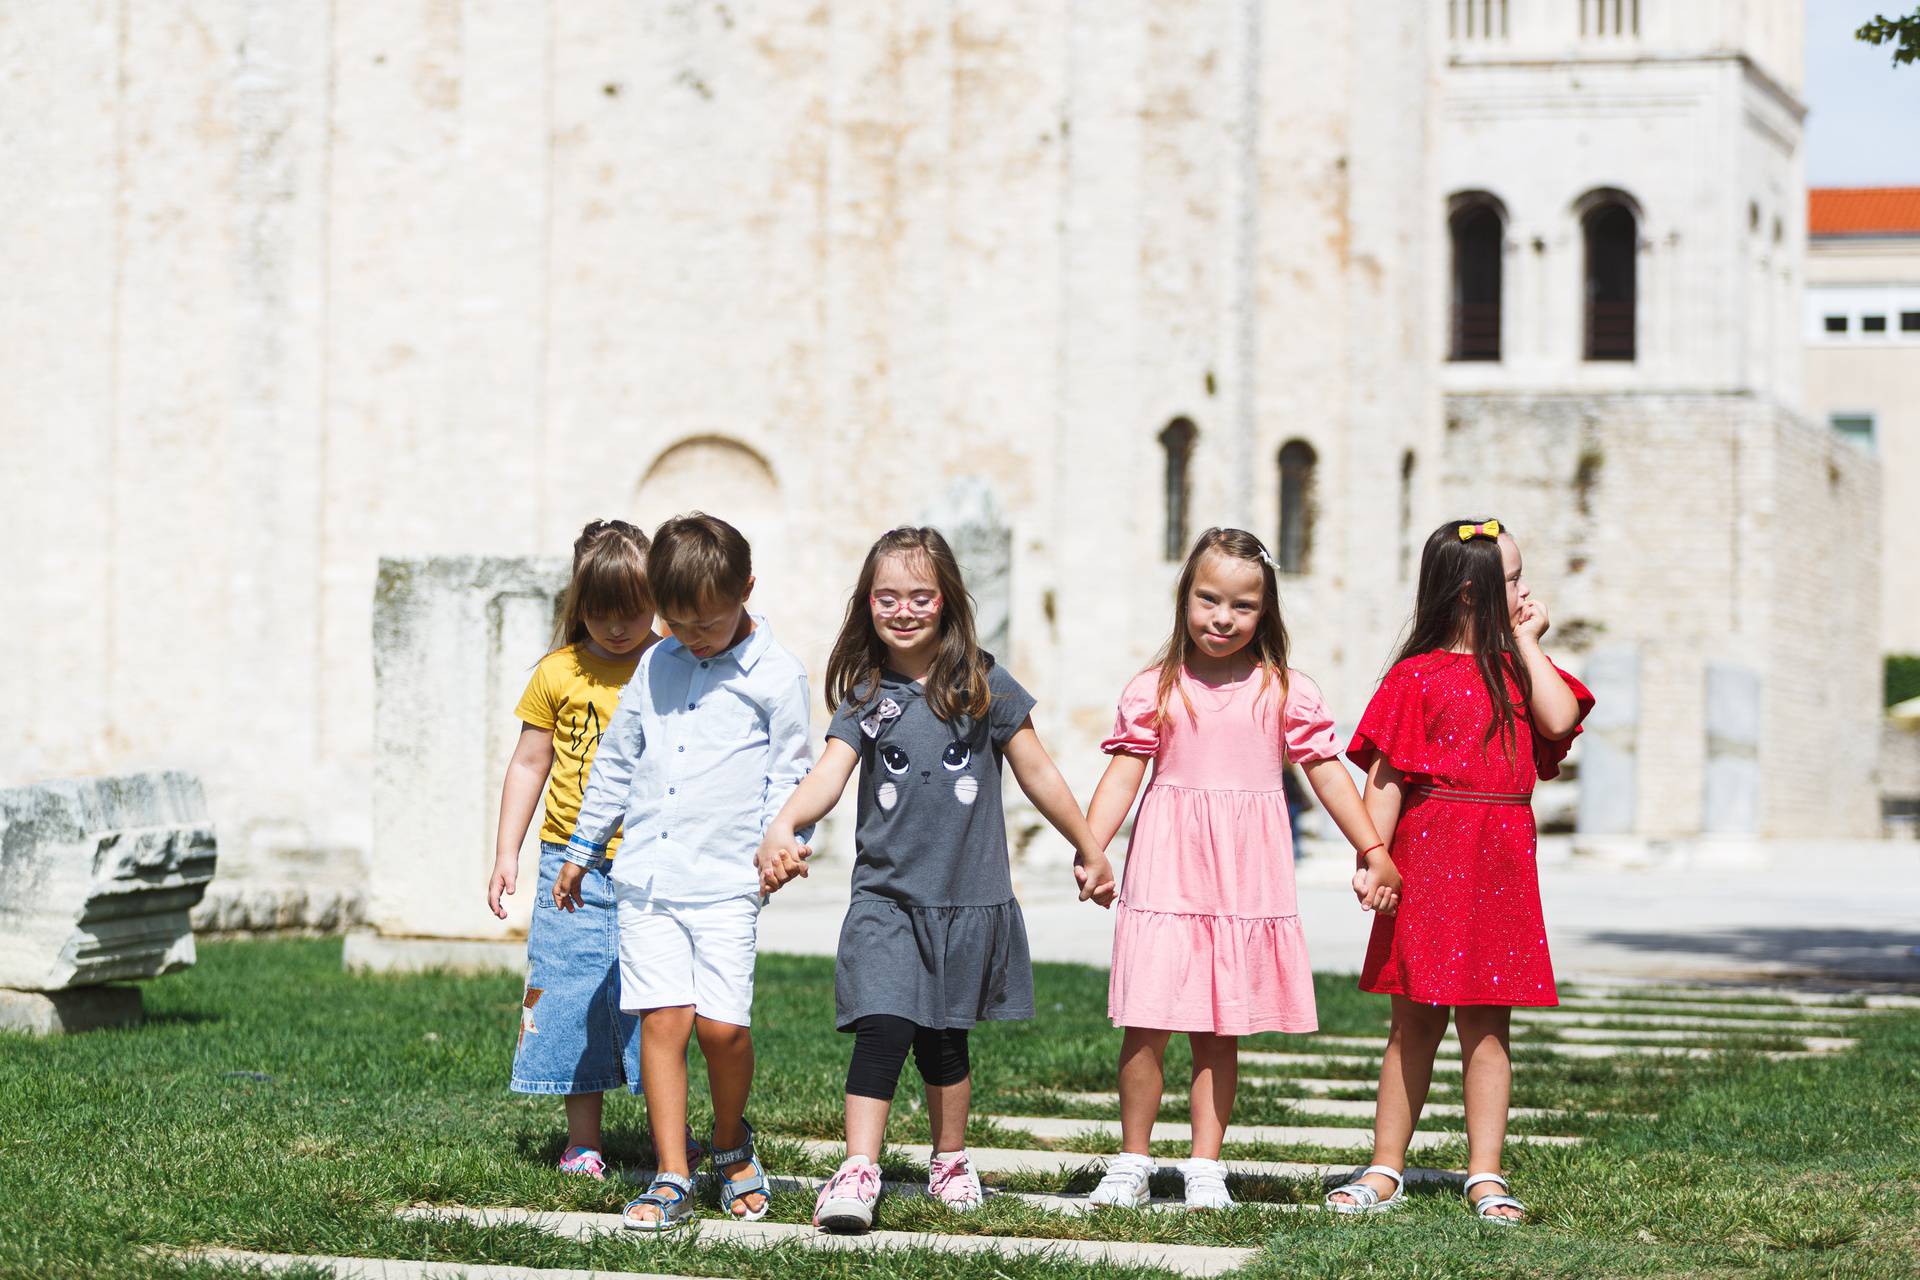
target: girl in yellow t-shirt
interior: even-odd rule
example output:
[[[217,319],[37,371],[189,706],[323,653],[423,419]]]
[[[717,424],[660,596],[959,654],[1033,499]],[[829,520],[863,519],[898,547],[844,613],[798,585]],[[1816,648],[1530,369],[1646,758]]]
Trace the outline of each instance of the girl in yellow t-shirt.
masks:
[[[608,1170],[602,1152],[603,1091],[624,1084],[640,1092],[638,1019],[620,1011],[616,914],[608,868],[618,848],[617,836],[581,883],[582,908],[570,914],[559,911],[550,892],[575,824],[597,746],[643,650],[653,641],[654,610],[645,575],[647,535],[623,520],[589,522],[573,546],[573,574],[565,594],[552,650],[539,663],[516,710],[523,724],[503,786],[494,866],[488,885],[489,907],[505,919],[501,897],[516,891],[520,848],[544,786],[545,804],[538,882],[528,939],[528,974],[510,1083],[515,1092],[564,1095],[568,1136],[559,1168],[604,1180]]]

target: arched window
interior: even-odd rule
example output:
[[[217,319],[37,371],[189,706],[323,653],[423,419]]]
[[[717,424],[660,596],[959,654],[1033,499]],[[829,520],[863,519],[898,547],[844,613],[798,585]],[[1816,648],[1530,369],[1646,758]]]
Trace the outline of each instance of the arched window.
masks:
[[[1595,361],[1633,361],[1636,355],[1637,250],[1639,218],[1630,199],[1619,192],[1598,192],[1583,201],[1582,222],[1584,249],[1585,359]]]
[[[1188,518],[1190,499],[1190,463],[1198,429],[1191,421],[1183,417],[1172,420],[1158,437],[1164,452],[1164,498],[1165,520],[1163,555],[1169,561],[1180,561],[1186,553]]]
[[[1294,439],[1283,445],[1278,456],[1280,477],[1279,534],[1277,545],[1277,561],[1282,572],[1299,575],[1308,571],[1313,519],[1313,495],[1314,473],[1317,457],[1313,448],[1303,440]]]
[[[1498,361],[1501,357],[1502,255],[1505,231],[1504,210],[1495,198],[1481,191],[1455,195],[1450,202],[1449,226],[1452,250],[1450,359],[1456,361]]]

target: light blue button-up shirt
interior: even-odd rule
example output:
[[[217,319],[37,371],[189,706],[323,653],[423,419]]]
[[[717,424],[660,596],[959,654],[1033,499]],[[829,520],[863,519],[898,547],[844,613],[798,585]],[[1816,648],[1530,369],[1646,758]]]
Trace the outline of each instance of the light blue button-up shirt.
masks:
[[[764,832],[811,765],[808,685],[803,664],[773,638],[763,618],[754,616],[755,629],[737,645],[710,658],[697,658],[677,639],[658,640],[641,658],[598,747],[566,859],[589,866],[601,856],[614,833],[625,830],[611,878],[650,897],[673,902],[704,902],[759,893],[754,856]]]

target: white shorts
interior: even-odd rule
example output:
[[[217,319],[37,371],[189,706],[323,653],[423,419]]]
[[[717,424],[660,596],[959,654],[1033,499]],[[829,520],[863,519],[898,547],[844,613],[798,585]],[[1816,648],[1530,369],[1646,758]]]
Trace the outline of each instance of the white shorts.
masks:
[[[629,1013],[692,1005],[697,1016],[734,1025],[750,1026],[760,902],[757,894],[700,903],[667,902],[634,893],[616,881],[621,1010]]]

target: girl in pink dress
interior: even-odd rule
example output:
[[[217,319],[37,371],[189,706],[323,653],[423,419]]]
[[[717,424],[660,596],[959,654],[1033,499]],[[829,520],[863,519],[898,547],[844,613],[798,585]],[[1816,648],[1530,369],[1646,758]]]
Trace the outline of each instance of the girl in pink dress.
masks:
[[[1287,667],[1288,640],[1279,605],[1273,562],[1257,537],[1239,529],[1209,529],[1197,539],[1179,578],[1173,631],[1155,665],[1131,680],[1122,695],[1114,734],[1102,747],[1112,758],[1088,809],[1096,847],[1105,848],[1132,807],[1149,760],[1154,771],[1134,826],[1117,907],[1109,1014],[1125,1030],[1119,1066],[1123,1148],[1090,1198],[1095,1204],[1138,1207],[1148,1202],[1149,1137],[1162,1100],[1164,1051],[1173,1032],[1188,1034],[1192,1052],[1192,1158],[1181,1165],[1188,1208],[1223,1208],[1232,1205],[1219,1155],[1237,1084],[1237,1037],[1264,1031],[1312,1032],[1317,1026],[1311,971],[1298,915],[1283,777],[1289,763],[1300,764],[1314,792],[1358,852],[1354,888],[1365,908],[1392,911],[1399,880],[1339,756],[1333,723],[1313,682]]]
[[[1511,1007],[1557,1004],[1537,882],[1535,825],[1529,801],[1535,780],[1553,778],[1594,699],[1581,683],[1551,663],[1540,646],[1549,621],[1544,604],[1531,598],[1516,541],[1494,521],[1455,521],[1432,533],[1423,550],[1413,628],[1363,716],[1347,754],[1368,773],[1366,804],[1404,877],[1404,904],[1393,920],[1376,920],[1361,977],[1361,989],[1392,996],[1391,1029],[1379,1083],[1373,1161],[1356,1179],[1328,1194],[1327,1205],[1340,1213],[1373,1212],[1400,1204],[1407,1149],[1429,1088],[1434,1058],[1453,1010],[1462,1050],[1469,1173],[1464,1191],[1481,1219],[1511,1225],[1525,1212],[1500,1172],[1511,1078],[1508,1044]]]

